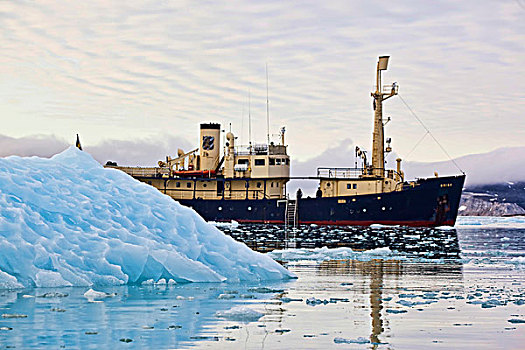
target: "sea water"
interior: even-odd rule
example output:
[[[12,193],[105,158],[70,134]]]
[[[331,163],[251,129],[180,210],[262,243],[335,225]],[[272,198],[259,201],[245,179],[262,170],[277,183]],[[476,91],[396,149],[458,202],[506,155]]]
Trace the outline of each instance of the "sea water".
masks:
[[[278,226],[250,225],[220,225],[220,229],[235,238],[248,240],[261,250],[269,250],[268,246],[285,235],[294,239],[295,248],[275,250],[266,254],[278,260],[299,278],[291,280],[258,282],[169,284],[164,282],[129,286],[97,286],[54,288],[31,288],[0,291],[0,348],[122,348],[139,349],[208,348],[272,349],[298,348],[305,349],[347,348],[380,349],[464,348],[469,349],[522,349],[525,339],[525,218],[459,218],[456,228],[427,229],[375,226],[370,228],[305,226],[291,232]]]

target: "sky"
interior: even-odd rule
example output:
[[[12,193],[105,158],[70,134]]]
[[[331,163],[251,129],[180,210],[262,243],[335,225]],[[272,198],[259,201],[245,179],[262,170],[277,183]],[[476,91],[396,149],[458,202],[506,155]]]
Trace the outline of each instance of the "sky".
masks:
[[[344,140],[370,150],[373,115],[370,93],[373,88],[377,56],[391,55],[389,68],[384,75],[384,84],[396,81],[400,86],[400,95],[432,132],[452,158],[487,152],[503,147],[525,146],[525,67],[525,0],[475,1],[274,1],[91,1],[87,2],[29,1],[0,1],[0,143],[14,154],[29,153],[74,142],[77,132],[85,147],[95,150],[109,159],[124,159],[129,165],[139,165],[150,154],[162,160],[165,154],[176,154],[177,148],[190,149],[198,144],[199,122],[221,122],[226,130],[230,123],[240,142],[248,143],[248,115],[251,115],[253,140],[258,143],[266,141],[266,65],[268,65],[270,126],[273,139],[281,126],[286,126],[289,154],[299,162],[308,162],[339,146]],[[413,149],[426,132],[397,96],[385,102],[385,115],[393,119],[385,128],[396,154],[410,162],[438,162],[448,158],[428,135]]]

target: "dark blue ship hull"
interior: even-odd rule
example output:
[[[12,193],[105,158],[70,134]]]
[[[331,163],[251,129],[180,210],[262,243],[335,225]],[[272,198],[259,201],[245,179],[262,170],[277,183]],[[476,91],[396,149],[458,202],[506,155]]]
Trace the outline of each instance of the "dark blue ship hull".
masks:
[[[297,220],[299,224],[342,225],[361,225],[380,224],[391,225],[424,226],[454,225],[457,216],[465,175],[457,176],[422,179],[417,180],[414,186],[405,186],[403,190],[388,193],[354,196],[350,197],[346,196],[321,198],[303,198],[297,201]],[[286,201],[274,199],[256,200],[214,200],[193,199],[178,201],[182,204],[191,207],[208,221],[228,221],[235,220],[239,222],[254,223],[272,223],[283,224],[285,220]]]

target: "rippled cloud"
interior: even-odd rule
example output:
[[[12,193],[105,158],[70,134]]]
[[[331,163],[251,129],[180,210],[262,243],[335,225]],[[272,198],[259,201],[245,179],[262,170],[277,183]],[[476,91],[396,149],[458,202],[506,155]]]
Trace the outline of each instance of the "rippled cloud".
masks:
[[[243,141],[247,141],[248,97],[250,93],[254,137],[262,141],[266,138],[266,107],[265,64],[269,65],[270,109],[272,133],[286,124],[291,155],[302,160],[313,158],[349,137],[365,147],[370,144],[372,115],[370,95],[377,55],[393,55],[385,81],[398,80],[404,98],[443,142],[454,156],[491,150],[501,146],[519,146],[525,137],[522,118],[525,108],[522,96],[525,14],[521,1],[443,1],[423,2],[414,0],[387,4],[377,1],[303,1],[231,1],[223,3],[203,1],[93,1],[87,2],[25,1],[0,3],[0,115],[3,134],[20,137],[37,134],[69,139],[77,132],[92,146],[113,139],[130,141],[156,138],[167,134],[197,145],[198,123],[205,121],[220,121],[226,127],[230,121]],[[387,129],[399,154],[407,154],[424,132],[400,102],[393,99],[384,107],[393,120]],[[444,159],[431,145],[423,143],[413,156],[420,160]]]

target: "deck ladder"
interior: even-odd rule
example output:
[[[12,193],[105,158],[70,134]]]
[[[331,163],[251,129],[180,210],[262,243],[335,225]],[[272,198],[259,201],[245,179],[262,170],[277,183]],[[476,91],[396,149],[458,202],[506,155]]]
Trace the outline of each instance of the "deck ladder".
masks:
[[[297,201],[295,200],[287,200],[286,202],[285,217],[285,225],[294,228],[298,226],[297,213]]]

